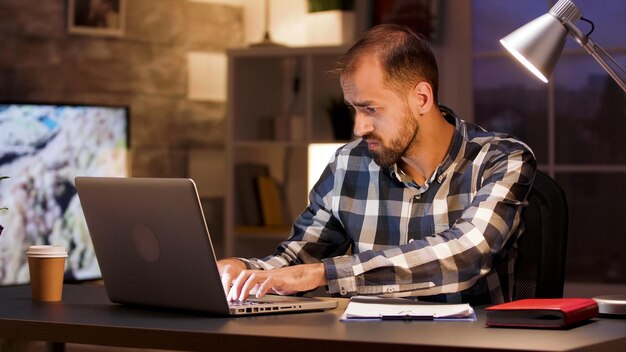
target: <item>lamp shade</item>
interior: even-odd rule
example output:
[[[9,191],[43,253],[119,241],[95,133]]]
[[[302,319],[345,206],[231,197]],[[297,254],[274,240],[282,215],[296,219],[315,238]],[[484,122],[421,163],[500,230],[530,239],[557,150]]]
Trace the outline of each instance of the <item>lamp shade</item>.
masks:
[[[543,81],[547,83],[556,65],[564,46],[568,30],[559,20],[550,13],[547,13],[526,24],[499,41],[511,54],[539,78]]]

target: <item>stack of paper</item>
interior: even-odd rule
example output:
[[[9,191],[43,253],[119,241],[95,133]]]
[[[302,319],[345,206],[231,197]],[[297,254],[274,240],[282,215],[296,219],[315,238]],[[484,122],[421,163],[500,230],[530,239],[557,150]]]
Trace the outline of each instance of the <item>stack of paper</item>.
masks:
[[[415,300],[399,298],[386,298],[357,296],[352,297],[344,313],[341,318],[342,321],[367,320],[425,320],[448,321],[476,321],[476,317],[473,309],[469,304],[436,304],[428,302],[420,302]]]

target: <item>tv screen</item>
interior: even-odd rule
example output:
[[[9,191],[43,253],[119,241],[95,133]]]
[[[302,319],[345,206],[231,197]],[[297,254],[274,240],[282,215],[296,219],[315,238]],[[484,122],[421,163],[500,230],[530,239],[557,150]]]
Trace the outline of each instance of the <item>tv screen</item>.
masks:
[[[128,109],[124,107],[39,104],[18,104],[0,103],[0,176],[10,177],[0,181],[0,208],[9,208],[0,212],[0,224],[5,228],[0,235],[0,286],[29,283],[29,277],[26,251],[29,245],[44,244],[64,245],[68,251],[65,276],[66,281],[77,281],[99,279],[101,275],[73,181],[76,176],[128,176],[129,126]]]

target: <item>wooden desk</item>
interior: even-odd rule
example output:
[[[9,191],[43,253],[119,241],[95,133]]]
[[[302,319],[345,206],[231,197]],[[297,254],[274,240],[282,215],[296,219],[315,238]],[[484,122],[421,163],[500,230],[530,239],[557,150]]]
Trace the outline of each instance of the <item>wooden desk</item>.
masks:
[[[472,351],[481,350],[500,351],[513,349],[523,351],[626,351],[626,319],[597,319],[590,323],[570,330],[555,331],[524,329],[498,329],[484,327],[484,311],[478,308],[478,322],[434,322],[430,321],[356,322],[345,323],[337,321],[347,301],[342,300],[338,309],[322,312],[230,318],[116,305],[109,302],[102,286],[64,286],[63,303],[42,303],[30,301],[30,286],[8,287],[0,288],[0,337],[19,340],[30,340],[132,347],[187,350],[242,351],[279,351],[288,350],[300,352],[395,351]]]

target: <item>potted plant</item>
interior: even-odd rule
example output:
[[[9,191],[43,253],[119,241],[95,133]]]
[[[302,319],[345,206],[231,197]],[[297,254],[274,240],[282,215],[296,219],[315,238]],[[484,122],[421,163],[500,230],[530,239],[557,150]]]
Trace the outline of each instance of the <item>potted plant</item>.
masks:
[[[317,12],[339,10],[346,11],[350,11],[354,10],[354,0],[308,0],[308,12],[311,13]]]
[[[4,207],[0,207],[0,212],[3,211],[8,210],[8,208]],[[4,179],[6,179],[9,177],[7,176],[0,176],[0,181]],[[0,236],[3,230],[4,229],[2,225],[0,223]]]
[[[309,45],[344,45],[352,43],[355,38],[355,31],[356,19],[354,8],[355,3],[354,0],[308,0],[308,13],[306,17],[306,27],[307,41]]]

